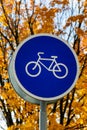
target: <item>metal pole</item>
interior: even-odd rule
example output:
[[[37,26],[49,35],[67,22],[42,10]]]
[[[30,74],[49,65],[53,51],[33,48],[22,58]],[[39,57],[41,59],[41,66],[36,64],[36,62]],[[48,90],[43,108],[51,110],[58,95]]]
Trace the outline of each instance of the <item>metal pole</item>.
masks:
[[[46,109],[47,103],[45,101],[41,101],[40,104],[40,112],[39,125],[39,130],[47,130],[47,116]]]

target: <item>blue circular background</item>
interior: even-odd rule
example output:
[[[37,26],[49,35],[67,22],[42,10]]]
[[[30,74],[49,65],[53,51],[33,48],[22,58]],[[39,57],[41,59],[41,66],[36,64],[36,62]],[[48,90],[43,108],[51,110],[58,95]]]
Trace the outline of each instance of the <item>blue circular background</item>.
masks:
[[[30,93],[36,96],[43,98],[53,98],[67,92],[70,88],[74,82],[76,78],[78,68],[75,55],[74,55],[72,51],[68,45],[62,41],[54,37],[45,35],[41,35],[28,39],[30,40],[25,41],[17,51],[16,55],[15,56],[15,72],[18,80],[24,89],[28,91]],[[47,70],[41,65],[41,72],[39,76],[35,77],[30,77],[25,71],[25,67],[28,62],[33,61],[37,61],[38,57],[37,53],[39,52],[44,52],[44,54],[40,56],[44,58],[51,58],[52,55],[57,56],[59,57],[55,60],[59,63],[62,63],[66,65],[68,69],[68,74],[65,78],[61,79],[56,78],[53,74],[54,73],[50,72]],[[46,62],[47,66],[50,64]]]

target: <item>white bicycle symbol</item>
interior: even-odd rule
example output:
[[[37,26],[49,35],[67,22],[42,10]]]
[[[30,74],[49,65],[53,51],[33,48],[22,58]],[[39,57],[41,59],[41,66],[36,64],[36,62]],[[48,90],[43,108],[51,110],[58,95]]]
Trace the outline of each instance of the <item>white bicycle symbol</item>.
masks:
[[[37,53],[38,57],[38,60],[36,61],[31,61],[26,64],[25,69],[25,70],[28,76],[29,75],[31,77],[36,77],[40,75],[41,71],[41,65],[46,69],[49,71],[53,72],[54,76],[59,79],[61,79],[65,78],[68,74],[68,69],[66,65],[62,63],[57,63],[56,58],[58,57],[56,56],[51,56],[51,58],[43,58],[39,55],[42,54],[44,54],[44,52],[39,52]],[[51,61],[51,63],[49,67],[48,67],[43,63],[41,62],[44,61]],[[34,71],[38,70],[37,71],[37,72]],[[60,74],[61,72],[62,74],[63,75]]]

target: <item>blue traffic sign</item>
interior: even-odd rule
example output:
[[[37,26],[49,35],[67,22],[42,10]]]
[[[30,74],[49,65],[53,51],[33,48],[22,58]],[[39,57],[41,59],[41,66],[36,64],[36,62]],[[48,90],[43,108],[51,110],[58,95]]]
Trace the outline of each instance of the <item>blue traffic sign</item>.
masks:
[[[79,68],[77,56],[76,55],[72,48],[66,43],[62,40],[55,36],[46,34],[42,34],[38,35],[35,35],[27,39],[22,43],[20,44],[15,52],[11,61],[9,69],[9,73],[11,80],[12,83],[19,95],[23,97],[23,98],[32,102],[38,102],[41,100],[45,101],[50,102],[54,101],[62,97],[71,91],[74,86],[76,81],[78,78],[78,72]],[[31,100],[34,99],[34,101]],[[12,66],[12,70],[11,68]]]

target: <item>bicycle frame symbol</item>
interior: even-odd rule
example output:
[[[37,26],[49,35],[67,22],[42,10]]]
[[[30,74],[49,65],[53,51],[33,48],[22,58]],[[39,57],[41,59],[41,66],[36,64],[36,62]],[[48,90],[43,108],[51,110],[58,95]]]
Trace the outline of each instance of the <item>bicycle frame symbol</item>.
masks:
[[[32,77],[36,77],[40,75],[41,71],[41,68],[42,66],[47,70],[51,72],[53,72],[54,76],[59,79],[61,79],[65,78],[68,74],[68,69],[66,65],[62,63],[57,63],[56,58],[58,57],[56,56],[51,56],[51,58],[43,58],[42,59],[41,54],[44,54],[44,52],[39,52],[37,53],[38,57],[38,60],[36,61],[31,61],[26,64],[25,69],[26,72],[28,76]],[[43,63],[41,62],[44,61],[51,61],[51,63],[49,67],[48,67]],[[35,72],[37,68],[37,70],[39,71]],[[31,67],[31,71],[30,69]]]

